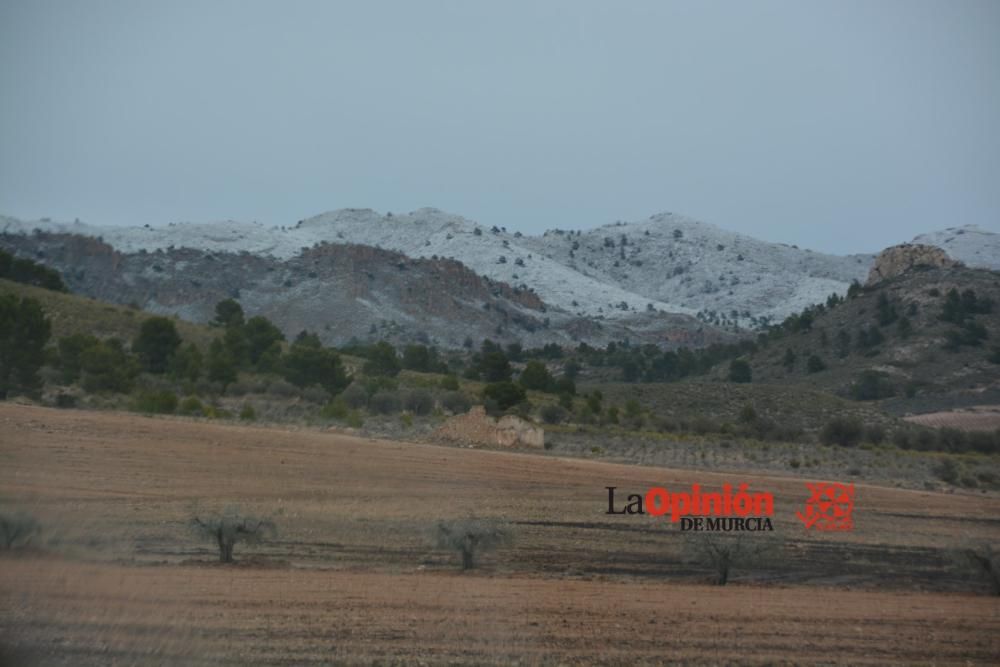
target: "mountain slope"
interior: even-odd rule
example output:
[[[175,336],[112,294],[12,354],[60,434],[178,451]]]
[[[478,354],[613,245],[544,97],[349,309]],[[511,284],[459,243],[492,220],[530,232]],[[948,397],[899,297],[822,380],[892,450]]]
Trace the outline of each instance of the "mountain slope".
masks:
[[[247,313],[267,316],[290,337],[305,329],[317,332],[326,344],[342,344],[352,339],[385,339],[396,342],[423,341],[453,348],[462,346],[468,337],[477,343],[485,338],[534,346],[552,342],[568,345],[581,340],[596,345],[627,338],[669,347],[680,345],[697,346],[727,339],[726,335],[688,316],[664,313],[640,313],[627,321],[580,318],[544,303],[534,292],[481,277],[456,260],[411,258],[397,252],[353,244],[317,244],[287,259],[249,253],[215,252],[185,247],[124,252],[99,239],[74,233],[0,234],[0,246],[60,270],[71,290],[102,300],[139,306],[154,313],[174,314],[196,323],[212,319],[216,302],[229,297],[238,298]]]
[[[830,308],[815,309],[813,320],[797,331],[773,332],[750,358],[754,383],[809,386],[856,398],[885,399],[884,407],[900,413],[926,411],[942,407],[1000,401],[1000,367],[996,352],[1000,343],[1000,275],[987,270],[958,267],[914,270],[864,289],[856,296]],[[951,289],[961,294],[971,289],[980,305],[958,318],[944,319]],[[729,370],[725,363],[714,371],[716,379],[726,379]],[[961,335],[961,344],[954,344],[966,326],[986,337]],[[822,363],[810,366],[812,355]]]
[[[451,257],[487,279],[535,293],[550,308],[578,318],[595,318],[646,331],[650,317],[662,313],[690,314],[717,325],[753,326],[781,319],[835,293],[844,294],[852,281],[865,281],[873,255],[835,256],[759,240],[666,212],[635,223],[617,223],[584,232],[551,230],[537,237],[488,226],[429,207],[403,215],[381,214],[369,209],[344,209],[315,216],[287,228],[229,221],[206,223],[179,223],[158,227],[120,227],[54,223],[50,221],[27,222],[0,217],[0,234],[30,236],[34,230],[96,237],[123,254],[190,248],[210,253],[249,254],[276,261],[291,261],[318,244],[355,244],[385,249],[433,261]],[[938,245],[972,267],[1000,267],[1000,236],[971,226],[924,235],[916,241]]]
[[[289,228],[273,228],[231,221],[176,224],[159,227],[109,227],[0,219],[0,233],[29,234],[35,229],[97,237],[123,253],[186,247],[213,252],[244,252],[287,260],[318,243],[353,243],[399,251],[411,257],[455,259],[491,279],[534,290],[549,305],[580,316],[626,318],[646,310],[693,314],[702,311],[713,321],[735,309],[743,325],[753,318],[780,318],[837,291],[844,292],[852,280],[864,278],[871,256],[836,257],[764,242],[671,214],[661,214],[641,223],[607,226],[584,233],[551,231],[537,238],[486,227],[462,217],[427,208],[403,215],[381,215],[369,209],[345,209],[312,217]],[[618,246],[624,234],[628,247]]]
[[[958,260],[971,267],[1000,270],[1000,234],[995,233],[984,230],[975,225],[966,225],[961,227],[953,227],[920,235],[914,238],[913,242],[937,246],[945,250],[951,258]]]
[[[31,298],[39,301],[52,326],[52,340],[76,334],[88,334],[103,338],[115,337],[127,342],[132,341],[139,332],[143,322],[154,315],[136,309],[95,300],[81,295],[55,291],[21,283],[0,279],[0,294]],[[175,326],[184,341],[195,343],[204,350],[219,331],[180,319],[175,319]]]
[[[873,258],[870,254],[840,257],[762,241],[681,216],[663,212],[641,222],[606,225],[583,233],[551,231],[541,237],[528,239],[527,245],[587,275],[651,299],[671,302],[682,308],[698,311],[709,320],[737,320],[744,325],[758,323],[766,319],[778,319],[824,299],[832,293],[844,293],[852,281],[864,279]]]

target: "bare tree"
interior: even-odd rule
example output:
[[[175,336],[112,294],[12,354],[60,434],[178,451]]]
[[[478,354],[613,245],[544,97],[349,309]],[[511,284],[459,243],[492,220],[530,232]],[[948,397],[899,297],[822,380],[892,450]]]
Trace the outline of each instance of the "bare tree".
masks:
[[[992,544],[986,544],[976,547],[968,547],[962,550],[961,558],[969,568],[973,570],[978,577],[982,579],[989,585],[991,594],[1000,596],[1000,553],[993,549]]]
[[[509,544],[512,538],[512,532],[506,523],[500,519],[484,518],[469,518],[465,519],[439,522],[436,527],[436,543],[439,548],[456,551],[461,554],[463,571],[473,569],[476,565],[477,553]]]
[[[12,514],[0,514],[0,541],[5,549],[11,549],[18,546],[25,546],[37,532],[41,531],[37,521],[30,515],[24,512],[17,512]]]
[[[199,534],[208,539],[215,541],[219,550],[220,563],[233,563],[233,549],[238,542],[257,543],[267,538],[276,536],[276,526],[272,521],[251,516],[244,516],[234,509],[228,509],[221,515],[203,519],[197,516],[192,519],[193,526]]]
[[[722,586],[728,584],[733,569],[742,569],[754,567],[776,556],[780,546],[773,536],[769,534],[758,535],[739,532],[735,533],[696,532],[689,534],[684,546],[689,559],[695,562],[710,566],[716,575],[714,584]]]

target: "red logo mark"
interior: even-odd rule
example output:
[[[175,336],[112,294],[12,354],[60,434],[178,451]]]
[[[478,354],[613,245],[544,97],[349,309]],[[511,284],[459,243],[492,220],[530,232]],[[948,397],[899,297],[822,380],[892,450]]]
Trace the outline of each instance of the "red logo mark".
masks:
[[[845,531],[852,530],[854,526],[852,515],[854,504],[854,484],[828,483],[806,483],[812,495],[806,502],[805,513],[797,512],[798,516],[807,529],[812,529],[828,531]]]

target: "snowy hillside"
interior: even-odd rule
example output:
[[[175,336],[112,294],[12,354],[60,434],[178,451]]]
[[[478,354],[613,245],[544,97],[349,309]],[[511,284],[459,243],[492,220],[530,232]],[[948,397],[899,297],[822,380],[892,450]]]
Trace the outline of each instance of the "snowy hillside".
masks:
[[[27,222],[0,217],[0,233],[30,234],[33,229],[99,237],[122,253],[189,247],[211,252],[248,253],[287,261],[318,243],[353,243],[397,251],[415,258],[454,258],[487,278],[534,290],[547,304],[576,315],[617,319],[651,311],[694,314],[716,323],[756,324],[768,319],[777,320],[808,305],[824,300],[831,292],[845,292],[852,280],[864,281],[873,259],[871,255],[833,256],[759,240],[667,212],[640,222],[611,224],[587,232],[551,230],[537,237],[489,227],[436,209],[426,208],[402,215],[382,215],[369,209],[344,209],[315,216],[284,228],[229,221],[206,223],[177,223],[154,227],[93,226],[80,223]],[[973,227],[933,233],[916,239],[939,245],[971,266],[1000,266],[1000,237]]]
[[[984,230],[975,225],[967,225],[960,227],[954,227],[917,236],[912,242],[938,246],[942,248],[953,258],[960,261],[971,267],[978,268],[988,268],[994,270],[1000,270],[1000,234]]]
[[[871,255],[839,256],[826,255],[785,245],[765,242],[671,213],[663,213],[637,223],[616,223],[585,232],[548,231],[541,237],[529,239],[527,245],[585,275],[652,299],[669,302],[700,312],[714,320],[737,319],[744,325],[765,318],[778,319],[824,299],[834,292],[843,293],[854,279],[863,280],[873,259]]]
[[[22,222],[12,218],[0,218],[0,233],[30,233],[32,229],[100,237],[121,252],[188,247],[217,252],[247,252],[285,260],[318,243],[355,243],[399,251],[413,257],[443,257],[456,259],[483,275],[515,285],[531,286],[550,304],[581,315],[605,314],[612,317],[626,312],[615,307],[624,302],[632,312],[647,309],[650,302],[659,310],[692,314],[696,311],[672,303],[660,302],[590,278],[518,245],[519,239],[498,230],[494,232],[469,220],[433,209],[421,209],[406,215],[382,216],[369,209],[345,209],[313,217],[289,228],[269,228],[258,224],[224,221],[209,223],[175,223],[160,227],[129,227],[93,226],[80,223]]]

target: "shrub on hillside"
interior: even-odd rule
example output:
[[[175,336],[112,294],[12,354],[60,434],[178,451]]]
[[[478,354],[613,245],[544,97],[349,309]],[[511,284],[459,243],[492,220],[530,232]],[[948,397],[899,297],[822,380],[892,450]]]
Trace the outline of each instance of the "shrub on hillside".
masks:
[[[548,404],[541,408],[540,412],[540,416],[543,421],[548,424],[558,424],[564,422],[568,415],[568,411],[560,405]]]
[[[729,369],[729,381],[736,383],[750,383],[752,380],[752,370],[749,363],[743,359],[735,359],[730,362]]]
[[[221,339],[215,337],[210,344],[205,362],[205,371],[209,380],[225,386],[235,381],[237,377],[237,363],[232,354]]]
[[[13,391],[35,392],[40,386],[39,372],[45,360],[45,347],[51,335],[51,325],[43,310],[40,302],[31,298],[18,298],[12,295],[2,295],[0,299],[0,399],[6,398]]]
[[[415,389],[408,392],[403,396],[403,408],[416,415],[428,415],[433,411],[434,405],[434,400],[431,394],[424,390]]]
[[[165,390],[143,391],[134,399],[132,406],[133,410],[139,412],[161,414],[173,414],[176,410],[178,406],[178,398],[173,392]]]
[[[946,341],[943,347],[947,350],[952,351],[957,351],[960,347],[965,346],[977,347],[981,345],[984,340],[988,338],[988,332],[984,325],[969,319],[958,328],[946,331]]]
[[[345,405],[352,409],[363,409],[368,406],[369,395],[368,391],[359,382],[354,382],[344,390],[340,395]]]
[[[346,374],[339,355],[335,352],[327,348],[318,348],[310,345],[294,344],[284,360],[284,376],[286,380],[299,387],[305,387],[316,384],[321,386],[333,395],[339,394],[350,384],[351,378]]]
[[[455,375],[450,374],[443,377],[440,382],[440,387],[445,390],[452,391],[458,391],[460,387],[458,379]]]
[[[71,394],[60,393],[55,396],[55,407],[62,409],[68,409],[75,408],[77,404],[77,397]]]
[[[80,365],[82,373],[82,387],[89,392],[109,391],[123,393],[129,392],[139,371],[138,361],[126,352],[120,340],[112,338],[86,348],[80,355]]]
[[[335,419],[342,420],[346,418],[351,410],[344,401],[342,396],[338,396],[321,409],[320,416],[326,419]]]
[[[267,387],[267,394],[276,398],[291,398],[299,396],[299,389],[291,383],[280,379],[269,383]]]
[[[512,375],[512,370],[508,359],[500,346],[488,340],[484,340],[481,350],[473,359],[473,365],[470,369],[476,380],[480,377],[487,382],[492,383],[508,382]]]
[[[132,345],[132,350],[137,356],[144,370],[158,375],[166,372],[172,357],[182,341],[172,320],[158,315],[147,319],[141,324],[140,329]]]
[[[689,427],[690,431],[696,434],[701,435],[720,431],[721,429],[719,424],[709,417],[704,415],[698,415],[690,422]]]
[[[0,250],[0,279],[6,279],[21,283],[35,286],[54,291],[69,292],[60,274],[55,270],[37,263],[29,259],[16,257],[10,253]]]
[[[251,365],[258,366],[264,356],[272,350],[277,349],[280,355],[280,343],[285,341],[283,333],[269,320],[262,316],[255,316],[246,321],[242,328],[246,346],[248,359]],[[268,365],[273,366],[273,358]]]
[[[364,374],[371,376],[381,376],[394,377],[399,374],[402,366],[394,348],[388,342],[380,341],[369,349],[368,354],[368,358],[363,367]]]
[[[93,335],[80,333],[76,333],[59,339],[56,346],[57,352],[57,363],[62,375],[62,381],[67,384],[73,383],[79,380],[82,372],[82,354],[88,348],[99,344],[100,340]]]
[[[949,484],[956,484],[962,472],[962,468],[959,462],[952,458],[946,458],[941,461],[935,472],[941,480]]]
[[[814,354],[807,359],[807,372],[812,374],[824,371],[827,367],[825,363],[818,355]]]
[[[870,424],[865,427],[864,434],[864,440],[875,445],[881,444],[886,439],[886,429],[880,424]]]
[[[526,390],[548,391],[554,386],[554,379],[543,362],[535,360],[529,361],[519,377],[519,382]]]
[[[436,348],[420,344],[415,344],[406,346],[403,351],[402,358],[402,364],[403,368],[420,372],[447,372],[447,365],[440,360]]]
[[[397,392],[389,391],[379,391],[374,394],[369,401],[369,407],[372,412],[380,414],[391,414],[398,413],[401,408],[401,403],[400,398]]]
[[[830,445],[839,445],[845,447],[851,447],[855,446],[860,442],[863,432],[863,427],[861,422],[857,418],[849,417],[835,417],[826,424],[821,431],[820,435],[820,439],[823,444]]]
[[[254,387],[250,381],[245,379],[239,379],[229,384],[225,389],[226,396],[241,397],[252,392]]]
[[[244,322],[244,313],[242,308],[238,302],[231,298],[217,302],[215,309],[215,317],[210,325],[228,328],[242,326]]]
[[[304,400],[321,405],[328,403],[331,398],[331,394],[321,387],[317,386],[310,386],[301,391],[301,395]]]
[[[174,353],[170,361],[168,370],[174,378],[191,382],[197,381],[202,373],[203,363],[203,358],[201,352],[193,343],[189,343],[178,348]]]
[[[188,396],[181,401],[178,406],[177,411],[180,414],[190,416],[204,416],[204,407],[201,401],[196,396]]]
[[[454,414],[462,414],[468,412],[471,407],[471,401],[464,393],[457,391],[452,391],[444,394],[441,399],[441,404],[443,408]]]
[[[526,390],[521,386],[508,381],[490,383],[484,388],[483,393],[484,398],[492,400],[496,403],[500,410],[506,410],[523,401],[526,400]]]
[[[849,393],[854,400],[865,401],[878,400],[891,397],[896,393],[892,383],[886,374],[882,372],[871,370],[866,370],[861,373],[856,381],[851,385]]]

